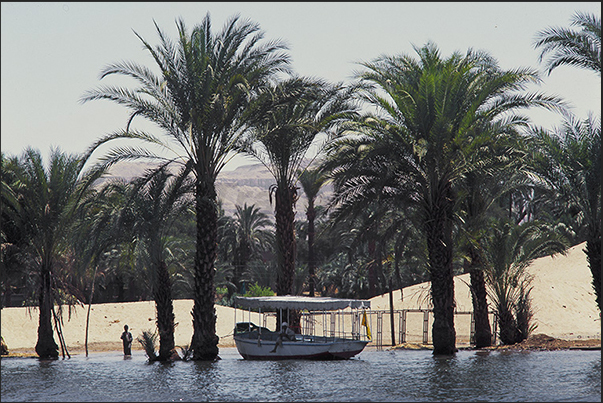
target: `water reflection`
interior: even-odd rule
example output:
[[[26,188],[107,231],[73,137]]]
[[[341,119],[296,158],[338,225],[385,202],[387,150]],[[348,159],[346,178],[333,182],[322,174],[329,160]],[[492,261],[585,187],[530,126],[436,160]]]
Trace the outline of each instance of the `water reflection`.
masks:
[[[575,351],[512,353],[462,351],[451,357],[433,357],[430,351],[364,351],[354,359],[343,361],[248,361],[241,358],[235,349],[221,349],[222,360],[214,362],[197,362],[149,363],[144,355],[134,355],[126,361],[121,354],[94,353],[87,357],[75,356],[71,359],[46,361],[22,358],[1,359],[2,401],[444,401],[601,401],[601,351]]]
[[[299,361],[291,360],[267,362],[267,369],[266,378],[269,388],[264,395],[267,400],[278,401],[285,401],[298,400],[303,397],[304,384],[303,379],[300,375],[300,365]]]

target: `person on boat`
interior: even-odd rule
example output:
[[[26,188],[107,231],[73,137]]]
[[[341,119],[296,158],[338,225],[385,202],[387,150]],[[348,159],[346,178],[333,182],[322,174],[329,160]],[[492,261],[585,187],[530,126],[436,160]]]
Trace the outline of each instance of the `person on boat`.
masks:
[[[133,339],[133,338],[132,334],[128,331],[128,325],[124,325],[124,331],[121,336],[121,338],[123,342],[124,355],[128,356],[131,355],[131,347]]]
[[[278,336],[276,342],[274,349],[269,352],[274,353],[275,353],[278,346],[281,346],[284,339],[286,339],[290,341],[295,341],[296,337],[294,331],[288,327],[288,323],[284,321],[281,325],[281,331]]]

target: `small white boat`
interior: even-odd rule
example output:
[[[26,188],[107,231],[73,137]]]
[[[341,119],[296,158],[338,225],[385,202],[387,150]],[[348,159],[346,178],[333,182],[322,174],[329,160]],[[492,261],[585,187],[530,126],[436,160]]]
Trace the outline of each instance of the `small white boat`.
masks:
[[[259,326],[249,320],[237,322],[235,309],[235,320],[234,341],[239,352],[244,359],[259,360],[304,359],[348,359],[360,353],[370,341],[370,329],[365,310],[370,309],[370,301],[321,297],[289,296],[274,296],[272,297],[235,297],[235,308],[246,308],[254,313],[265,326]],[[273,352],[279,332],[271,331],[266,325],[266,316],[280,315],[281,322],[290,320],[287,316],[293,309],[301,312],[300,328],[296,329],[295,341],[284,340]]]

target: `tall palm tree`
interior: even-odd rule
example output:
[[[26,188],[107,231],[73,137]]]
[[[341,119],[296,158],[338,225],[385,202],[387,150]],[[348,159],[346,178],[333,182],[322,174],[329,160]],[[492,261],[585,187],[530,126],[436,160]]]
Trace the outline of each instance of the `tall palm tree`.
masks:
[[[72,246],[69,241],[69,235],[76,204],[83,189],[81,178],[83,164],[80,156],[64,154],[59,148],[52,149],[47,167],[44,165],[40,152],[28,147],[19,159],[19,163],[14,173],[19,185],[13,189],[16,193],[20,204],[20,219],[24,226],[27,234],[26,253],[31,256],[37,267],[40,281],[38,294],[39,312],[38,340],[34,349],[40,358],[58,358],[59,352],[53,334],[53,320],[60,325],[59,319],[55,316],[54,305],[63,303],[60,297],[61,279],[61,263],[70,252]],[[65,347],[58,327],[61,348]]]
[[[378,246],[384,250],[388,242],[392,240],[391,251],[394,257],[394,273],[399,288],[403,283],[399,269],[404,252],[412,244],[412,253],[418,261],[422,261],[422,247],[408,240],[409,234],[420,226],[415,207],[408,203],[402,198],[394,196],[396,183],[396,170],[380,155],[375,159],[366,157],[371,147],[369,136],[357,138],[343,138],[331,144],[327,150],[327,156],[321,167],[328,172],[334,186],[334,193],[328,205],[330,223],[333,227],[352,219],[354,223],[355,240],[349,245],[353,247],[359,241],[367,243],[367,250],[371,255],[367,266],[369,297],[376,295],[377,291],[375,268],[379,267],[381,260],[377,257]],[[415,262],[414,266],[424,266]],[[382,288],[387,286],[383,281]]]
[[[154,47],[137,35],[157,65],[162,75],[156,76],[149,68],[128,62],[112,64],[103,70],[101,78],[115,74],[132,77],[140,83],[140,87],[133,90],[109,86],[90,91],[83,97],[84,101],[107,99],[127,107],[131,113],[126,128],[104,137],[92,145],[87,152],[91,153],[107,142],[117,139],[134,139],[148,147],[116,147],[105,155],[102,164],[111,165],[119,161],[141,159],[164,160],[165,165],[177,160],[190,165],[196,181],[195,194],[197,229],[196,251],[194,263],[194,279],[193,334],[190,346],[193,360],[215,360],[218,356],[218,339],[215,328],[216,319],[214,304],[214,262],[216,258],[217,220],[217,198],[215,182],[219,173],[234,153],[233,147],[245,126],[244,111],[256,93],[279,73],[289,71],[289,56],[285,52],[286,46],[279,41],[262,42],[264,35],[257,24],[236,15],[228,20],[223,29],[218,34],[213,33],[209,14],[189,32],[181,19],[177,21],[178,39],[175,44],[156,26],[161,45]],[[151,133],[129,129],[132,119],[139,115],[156,124],[163,132],[166,142]],[[169,156],[161,155],[152,148],[157,146]]]
[[[79,277],[86,279],[89,275],[89,268],[91,268],[90,291],[88,298],[88,307],[86,320],[85,341],[86,356],[88,356],[88,344],[89,324],[92,301],[93,303],[97,277],[105,272],[105,268],[112,265],[108,263],[110,257],[114,256],[120,244],[124,241],[125,235],[118,219],[125,204],[126,183],[122,180],[114,180],[93,187],[82,198],[74,217],[74,226],[73,237],[74,247],[79,257],[78,272]]]
[[[453,228],[458,199],[456,188],[459,180],[468,172],[479,168],[467,157],[479,147],[492,141],[492,126],[497,125],[496,134],[526,124],[528,118],[514,113],[517,109],[538,106],[553,108],[559,107],[561,100],[541,94],[519,94],[528,83],[539,81],[537,73],[529,69],[501,70],[493,58],[486,53],[469,50],[465,56],[457,52],[447,59],[442,59],[435,44],[429,43],[423,47],[415,49],[419,56],[418,61],[408,56],[383,56],[369,63],[362,63],[368,70],[360,74],[360,96],[377,111],[350,123],[348,130],[355,133],[355,137],[342,144],[345,148],[360,150],[363,156],[342,169],[351,169],[355,166],[359,176],[348,180],[348,187],[368,188],[380,198],[399,198],[401,202],[415,207],[428,252],[434,319],[432,331],[435,355],[455,353],[453,259]],[[363,167],[371,172],[370,177],[362,177]],[[369,186],[366,181],[372,178],[376,186]]]
[[[535,127],[532,132],[536,143],[536,169],[543,181],[544,188],[555,191],[560,203],[556,212],[558,216],[568,212],[573,215],[578,227],[576,232],[580,234],[579,228],[584,228],[584,235],[579,235],[575,243],[586,241],[585,251],[593,278],[592,283],[598,307],[601,311],[601,125],[600,118],[595,118],[592,114],[582,121],[568,114],[560,128],[550,131]]]
[[[191,208],[194,200],[191,195],[194,188],[194,184],[189,176],[190,171],[186,168],[176,176],[164,168],[157,170],[152,170],[132,183],[129,199],[122,212],[123,221],[132,223],[131,231],[139,250],[138,257],[143,260],[142,264],[148,267],[152,280],[153,294],[156,306],[156,321],[159,337],[159,354],[155,357],[148,357],[153,360],[168,361],[174,355],[175,343],[174,338],[175,318],[173,310],[172,291],[172,286],[166,260],[166,255],[170,240],[170,232],[175,219],[184,214]]]
[[[580,27],[580,31],[561,27],[551,27],[538,32],[534,45],[537,48],[541,48],[541,52],[539,57],[539,61],[543,61],[547,55],[550,58],[545,62],[545,66],[549,75],[555,68],[565,65],[574,66],[591,70],[601,75],[601,21],[600,16],[583,12],[577,12],[572,16],[571,25]]]
[[[580,213],[577,217],[580,225],[586,228],[586,254],[593,277],[593,286],[598,307],[601,311],[601,219],[600,208],[601,202],[600,169],[600,117],[598,123],[591,115],[581,123],[574,116],[566,114],[561,128],[550,133],[538,128],[534,130],[544,149],[544,157],[541,161],[542,172],[547,178],[548,185],[559,192],[562,198],[564,207],[573,206],[578,208]],[[571,25],[581,27],[580,31],[557,27],[549,28],[538,33],[538,39],[534,46],[542,48],[540,62],[547,54],[552,54],[546,65],[549,75],[554,68],[564,65],[574,66],[591,70],[601,75],[601,16],[577,11],[573,16]]]
[[[303,164],[309,150],[319,133],[329,131],[344,117],[354,112],[352,105],[348,103],[340,86],[331,85],[322,80],[316,80],[296,77],[284,80],[266,90],[258,99],[252,112],[254,120],[249,136],[240,146],[242,150],[258,159],[272,174],[276,182],[270,189],[270,201],[275,198],[275,208],[278,270],[277,283],[277,295],[285,295],[292,294],[296,250],[294,228],[295,213],[294,208],[297,199],[296,174]]]
[[[311,168],[309,167],[304,170],[298,172],[298,179],[301,185],[303,191],[308,201],[308,205],[306,209],[306,215],[308,222],[307,238],[308,246],[308,274],[309,296],[313,297],[315,294],[316,276],[315,272],[316,266],[314,246],[315,236],[315,225],[316,215],[315,202],[319,192],[328,179],[327,175],[319,167]]]
[[[484,272],[486,268],[479,241],[489,230],[491,217],[503,217],[506,213],[500,206],[500,200],[529,183],[529,154],[525,146],[525,137],[512,131],[500,133],[491,132],[493,141],[485,147],[479,147],[469,156],[480,169],[467,172],[459,182],[459,197],[462,220],[459,224],[461,237],[459,248],[465,257],[464,264],[465,272],[469,272],[475,327],[475,346],[479,348],[490,346],[492,342],[492,332],[489,320],[487,294]]]

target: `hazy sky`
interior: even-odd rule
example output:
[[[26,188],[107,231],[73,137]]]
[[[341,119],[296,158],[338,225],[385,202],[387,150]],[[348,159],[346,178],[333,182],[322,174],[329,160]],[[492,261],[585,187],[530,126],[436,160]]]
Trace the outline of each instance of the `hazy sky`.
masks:
[[[159,42],[153,21],[172,38],[176,37],[176,19],[181,16],[189,28],[200,22],[209,11],[214,32],[220,31],[227,19],[237,13],[258,23],[268,39],[281,39],[289,44],[294,68],[298,74],[348,82],[361,61],[369,61],[381,55],[405,54],[415,56],[413,45],[422,46],[430,40],[436,44],[445,58],[455,51],[465,52],[470,48],[487,51],[498,60],[501,68],[531,67],[543,71],[533,44],[536,32],[549,27],[568,27],[575,10],[601,15],[601,2],[496,2],[492,3],[474,2],[384,2],[320,2],[209,2],[65,3],[61,2],[27,3],[1,2],[1,148],[4,153],[18,156],[28,145],[37,148],[45,158],[53,145],[68,153],[81,153],[102,135],[125,127],[129,110],[109,101],[78,102],[85,91],[103,84],[118,84],[135,87],[134,81],[112,77],[99,81],[99,71],[109,63],[128,60],[154,68],[154,63],[133,31],[154,45]],[[565,66],[555,69],[549,77],[543,72],[543,84],[531,89],[560,96],[573,105],[575,114],[583,119],[590,110],[600,117],[601,103],[601,78],[593,72]],[[550,128],[559,124],[561,117],[551,112],[529,112],[535,124]]]

